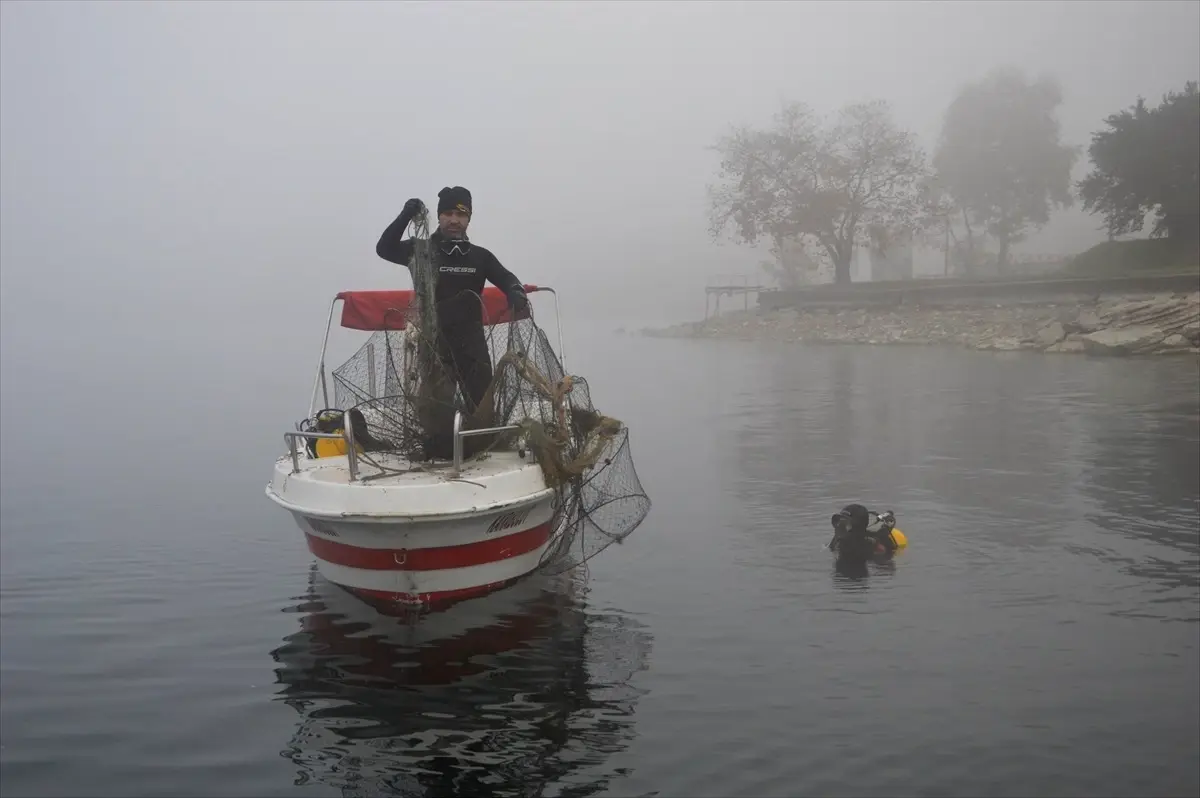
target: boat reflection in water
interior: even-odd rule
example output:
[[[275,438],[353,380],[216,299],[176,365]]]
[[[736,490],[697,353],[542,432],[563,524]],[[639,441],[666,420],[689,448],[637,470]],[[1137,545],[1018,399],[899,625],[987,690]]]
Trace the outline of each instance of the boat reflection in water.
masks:
[[[553,785],[555,794],[589,795],[607,789],[611,778],[624,772],[607,764],[609,756],[623,749],[633,734],[633,710],[639,692],[625,683],[634,672],[645,668],[650,646],[649,633],[629,618],[585,609],[581,586],[569,577],[535,577],[494,594],[413,620],[384,616],[321,577],[313,566],[306,595],[287,611],[300,614],[300,628],[273,651],[280,699],[300,715],[298,730],[283,753],[298,767],[297,785],[319,783],[348,795],[539,795]]]

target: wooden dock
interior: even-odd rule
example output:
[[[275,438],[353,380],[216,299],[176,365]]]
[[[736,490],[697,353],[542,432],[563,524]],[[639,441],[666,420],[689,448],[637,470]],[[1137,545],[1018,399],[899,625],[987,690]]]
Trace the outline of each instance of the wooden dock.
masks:
[[[740,295],[743,299],[744,310],[749,310],[749,302],[751,294],[757,295],[761,291],[766,290],[764,286],[750,282],[751,277],[744,275],[716,275],[709,280],[705,290],[706,296],[705,321],[710,317],[710,305],[714,305],[711,313],[712,317],[720,314],[720,300],[722,296],[735,297]]]

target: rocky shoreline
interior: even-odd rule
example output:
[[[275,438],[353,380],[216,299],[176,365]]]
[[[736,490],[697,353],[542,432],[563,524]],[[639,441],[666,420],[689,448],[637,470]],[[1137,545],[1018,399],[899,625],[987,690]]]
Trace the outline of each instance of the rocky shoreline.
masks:
[[[1107,298],[1088,302],[946,307],[905,306],[892,310],[818,309],[734,312],[701,322],[640,331],[645,336],[809,343],[953,345],[979,350],[1032,351],[1118,356],[1132,355],[1200,354],[1200,291],[1133,298]]]

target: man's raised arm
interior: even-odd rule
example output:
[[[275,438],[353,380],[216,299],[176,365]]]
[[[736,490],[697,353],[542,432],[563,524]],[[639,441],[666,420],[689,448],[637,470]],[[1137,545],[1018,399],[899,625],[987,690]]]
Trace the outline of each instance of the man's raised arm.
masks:
[[[379,257],[388,261],[399,265],[408,266],[413,250],[413,240],[401,238],[412,219],[422,209],[422,202],[418,199],[414,198],[407,201],[401,212],[391,224],[385,229],[377,243],[376,252]]]

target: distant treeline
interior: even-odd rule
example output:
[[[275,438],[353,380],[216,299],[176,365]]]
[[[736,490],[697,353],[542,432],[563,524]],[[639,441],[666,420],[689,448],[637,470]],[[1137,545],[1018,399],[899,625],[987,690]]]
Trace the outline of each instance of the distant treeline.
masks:
[[[1070,177],[1083,148],[1062,143],[1056,113],[1063,95],[1055,78],[1044,76],[1030,81],[1017,69],[1005,67],[961,88],[947,109],[934,157],[929,161],[915,136],[895,125],[887,102],[873,101],[848,105],[826,124],[803,103],[786,104],[768,129],[735,128],[713,147],[720,154],[719,181],[710,188],[712,234],[717,237],[731,230],[735,240],[753,244],[765,238],[784,271],[808,268],[823,256],[833,264],[836,282],[849,282],[851,262],[856,245],[886,251],[892,242],[917,238],[946,248],[956,272],[971,275],[990,260],[1000,272],[1008,266],[1011,246],[1047,223],[1052,209],[1082,201],[1082,208],[1099,216],[1110,238],[1140,232],[1148,214],[1155,220],[1149,235],[1164,241],[1140,251],[1174,263],[1200,255],[1200,86],[1192,81],[1151,108],[1140,97],[1131,108],[1108,116],[1086,150],[1093,170],[1075,185]],[[996,251],[986,251],[989,238]]]

